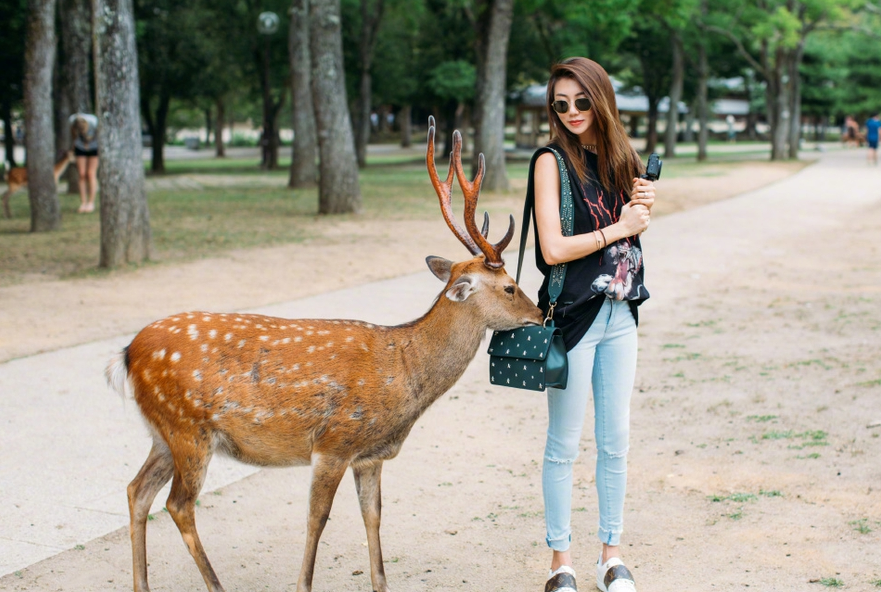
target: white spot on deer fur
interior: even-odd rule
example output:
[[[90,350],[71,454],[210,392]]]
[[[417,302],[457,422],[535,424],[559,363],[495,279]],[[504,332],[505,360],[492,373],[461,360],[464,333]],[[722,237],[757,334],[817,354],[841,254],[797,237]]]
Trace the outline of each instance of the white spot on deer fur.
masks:
[[[369,352],[370,351],[368,346],[364,343],[362,341],[361,347],[365,352]]]
[[[149,384],[152,380],[151,374],[149,370],[145,369],[142,373],[142,376],[145,382]]]
[[[194,316],[193,314],[187,314],[186,317],[187,319],[191,319],[195,317]]]
[[[170,359],[172,362],[176,362],[180,360],[181,358],[181,353],[179,352],[175,352],[171,355]]]
[[[335,343],[331,341],[326,344],[327,349],[333,347],[334,344]]]
[[[178,317],[174,317],[170,320],[174,322],[178,322],[179,320],[179,318]]]
[[[165,348],[160,350],[156,351],[155,351],[151,357],[155,360],[163,360],[165,356],[166,352]]]
[[[168,331],[174,333],[177,328],[177,326],[175,325],[173,325],[168,328]],[[157,326],[157,328],[160,328],[162,326]]]
[[[307,349],[307,353],[314,353],[316,349],[315,346],[309,346]]]
[[[386,384],[389,385],[394,381],[394,377],[392,376],[388,376],[386,380]]]
[[[366,382],[364,379],[359,379],[358,383],[358,386],[364,386]]]
[[[209,322],[212,320],[211,317],[206,315],[202,318],[203,322]]]
[[[223,393],[223,387],[217,387],[214,391],[213,395],[219,395]]]
[[[196,370],[193,372],[193,376],[197,381],[201,381],[202,379],[202,375],[200,371],[198,370]]]
[[[354,341],[354,337],[352,336],[350,336],[346,338],[346,342],[350,342]]]
[[[302,337],[298,336],[294,338],[294,342],[300,342],[302,341]]]
[[[281,340],[282,345],[283,344],[288,344],[292,341],[291,340],[290,338],[285,338]]]
[[[188,325],[187,333],[191,340],[195,341],[198,337],[199,336],[199,332],[197,328],[197,325],[193,324]]]
[[[331,332],[327,330],[321,330],[316,333],[320,336],[325,336],[330,334]]]
[[[261,341],[266,341],[270,338],[266,335],[263,335],[259,337],[260,342]]]
[[[307,330],[306,335],[309,336],[313,335],[314,331],[308,331]]]
[[[246,342],[247,341],[243,339],[238,342],[238,348],[243,348]]]
[[[224,336],[224,340],[227,342],[231,341],[233,334],[231,333],[226,333]]]
[[[213,339],[216,338],[217,335],[217,331],[213,329],[208,332],[209,338]]]

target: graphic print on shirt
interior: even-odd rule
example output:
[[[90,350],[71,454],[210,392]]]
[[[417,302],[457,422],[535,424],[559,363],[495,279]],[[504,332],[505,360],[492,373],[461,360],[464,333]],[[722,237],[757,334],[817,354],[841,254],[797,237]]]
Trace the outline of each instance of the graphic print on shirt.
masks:
[[[592,284],[592,290],[596,293],[605,295],[614,300],[634,299],[638,297],[641,286],[639,282],[633,283],[642,266],[642,254],[640,249],[626,241],[620,241],[606,248],[603,258],[611,261],[615,268],[615,274],[602,274],[597,277]]]

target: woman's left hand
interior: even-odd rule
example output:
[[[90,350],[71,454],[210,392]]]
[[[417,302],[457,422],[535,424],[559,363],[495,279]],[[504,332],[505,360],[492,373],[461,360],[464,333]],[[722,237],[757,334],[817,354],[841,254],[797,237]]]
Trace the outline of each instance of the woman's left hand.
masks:
[[[650,212],[655,200],[655,188],[651,180],[639,178],[634,178],[632,189],[630,196],[632,204],[645,206]]]

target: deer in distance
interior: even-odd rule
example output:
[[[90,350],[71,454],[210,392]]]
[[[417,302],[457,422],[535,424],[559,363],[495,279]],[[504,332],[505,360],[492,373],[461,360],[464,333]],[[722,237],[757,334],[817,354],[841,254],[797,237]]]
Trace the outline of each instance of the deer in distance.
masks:
[[[11,210],[9,204],[10,198],[14,193],[27,185],[28,181],[27,167],[10,167],[7,162],[4,176],[4,180],[8,185],[7,191],[2,195],[2,205],[5,218],[12,218]],[[75,160],[74,151],[69,151],[57,162],[53,165],[53,173],[56,185],[60,177],[67,168],[69,164]]]
[[[210,592],[223,590],[201,544],[195,525],[195,504],[213,453],[218,452],[257,466],[311,465],[312,472],[304,554],[296,591],[311,592],[318,543],[345,470],[351,466],[367,535],[372,591],[388,592],[380,544],[381,472],[384,461],[394,458],[420,415],[459,380],[489,329],[506,330],[543,323],[542,313],[505,271],[501,253],[513,237],[514,216],[505,235],[496,245],[488,242],[488,213],[479,232],[474,216],[485,167],[482,153],[474,181],[467,180],[461,163],[461,137],[456,130],[446,181],[439,178],[434,159],[435,119],[429,118],[427,168],[447,225],[474,257],[460,263],[433,256],[426,258],[429,269],[446,285],[425,316],[399,326],[381,326],[354,320],[284,319],[251,314],[189,312],[162,319],[144,328],[106,368],[107,381],[119,394],[131,393],[152,434],[153,444],[145,463],[127,489],[135,592],[147,592],[146,526],[151,505],[161,487],[173,480],[166,506]],[[454,218],[451,203],[453,174],[464,192],[464,231]]]

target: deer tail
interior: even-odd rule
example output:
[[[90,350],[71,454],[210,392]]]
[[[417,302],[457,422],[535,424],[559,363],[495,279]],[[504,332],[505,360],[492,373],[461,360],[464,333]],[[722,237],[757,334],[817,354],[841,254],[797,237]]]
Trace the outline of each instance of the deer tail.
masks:
[[[129,382],[128,375],[128,347],[126,347],[111,358],[105,370],[105,377],[109,386],[124,399],[126,396],[126,388]],[[128,388],[129,392],[131,392],[131,388]]]

